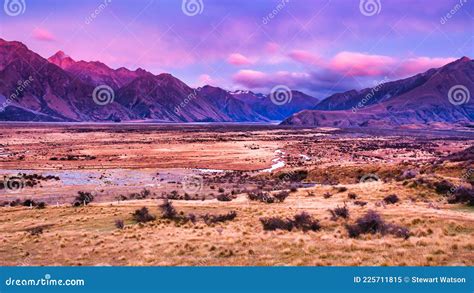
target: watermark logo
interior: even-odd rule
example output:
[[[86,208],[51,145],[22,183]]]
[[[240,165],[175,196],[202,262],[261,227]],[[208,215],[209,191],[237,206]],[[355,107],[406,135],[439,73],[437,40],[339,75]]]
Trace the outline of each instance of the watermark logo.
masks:
[[[352,112],[355,113],[360,109],[361,109],[366,106],[366,104],[370,102],[370,101],[382,88],[384,84],[388,82],[388,77],[384,77],[384,79],[380,81],[374,81],[374,86],[375,87],[371,88],[370,92],[366,94],[362,100],[355,106],[352,107]]]
[[[448,99],[450,103],[456,106],[462,105],[468,103],[470,99],[470,92],[468,88],[462,85],[456,85],[452,87],[451,87],[448,93]]]
[[[362,176],[359,181],[359,184],[361,184],[361,188],[365,190],[366,192],[377,191],[382,185],[382,183],[378,175],[371,173]]]
[[[201,176],[195,175],[188,175],[190,176],[185,176],[182,183],[183,189],[186,193],[190,194],[194,194],[197,193],[202,190],[203,186],[203,179]]]
[[[17,176],[13,176],[9,177],[6,177],[3,182],[4,189],[5,189],[7,193],[18,193],[22,191],[20,190],[23,190],[25,186],[25,183],[23,179]]]
[[[202,13],[204,9],[204,4],[202,0],[183,0],[182,3],[182,10],[185,15],[190,16],[195,16]]]
[[[114,91],[110,86],[104,85],[100,85],[95,88],[92,95],[94,102],[98,105],[99,105],[103,106],[111,103],[114,101],[115,95]]]
[[[85,24],[88,25],[92,23],[107,7],[111,2],[112,4],[112,0],[104,0],[96,9],[87,16],[85,20]]]
[[[286,104],[290,103],[292,100],[292,92],[290,88],[286,86],[282,85],[278,85],[271,89],[270,98],[273,104],[280,106]]]
[[[381,12],[381,8],[382,6],[380,0],[360,0],[359,8],[361,13],[365,16],[373,16],[380,13]]]
[[[457,12],[461,10],[464,5],[465,4],[466,4],[468,0],[459,0],[459,3],[456,3],[450,11],[440,19],[440,23],[443,25],[447,23]]]
[[[18,80],[17,85],[14,92],[0,105],[0,112],[4,111],[6,107],[7,107],[15,101],[17,101],[18,98],[22,96],[25,91],[31,84],[34,80],[32,76],[29,76],[29,78],[25,80]]]
[[[24,14],[26,10],[26,5],[25,0],[5,0],[4,3],[4,10],[7,15],[12,16],[17,16],[21,14]]]
[[[285,8],[286,4],[290,2],[290,0],[281,0],[269,14],[264,17],[263,16],[262,22],[265,26],[266,25],[274,18]]]

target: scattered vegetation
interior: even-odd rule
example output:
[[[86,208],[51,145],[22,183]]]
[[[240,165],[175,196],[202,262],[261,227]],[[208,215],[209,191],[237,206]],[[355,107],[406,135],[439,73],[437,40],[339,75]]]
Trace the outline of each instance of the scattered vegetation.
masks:
[[[394,204],[400,201],[399,200],[399,199],[397,195],[393,194],[387,196],[382,200],[387,204]]]
[[[357,196],[355,193],[351,192],[349,193],[348,194],[348,198],[354,200],[358,197]]]
[[[350,238],[356,238],[362,234],[374,234],[379,233],[383,235],[387,234],[391,234],[401,238],[408,239],[410,234],[408,229],[404,227],[399,226],[392,224],[388,224],[384,222],[384,221],[378,213],[370,209],[365,215],[357,219],[355,224],[351,225],[347,224],[346,227]]]
[[[294,228],[304,231],[304,232],[309,231],[318,231],[321,227],[318,220],[312,218],[312,216],[305,212],[301,212],[300,214],[296,214],[293,219],[287,219],[289,218],[284,219],[277,217],[260,218],[260,222],[262,223],[264,230],[268,231],[281,230],[285,230],[290,231]]]
[[[144,223],[152,221],[153,221],[157,218],[155,216],[150,214],[148,208],[144,207],[143,207],[140,209],[136,210],[133,214],[133,219],[138,223]]]
[[[73,206],[78,207],[82,205],[85,206],[92,202],[94,200],[94,196],[89,192],[85,192],[79,191],[73,203]]]
[[[237,214],[235,211],[230,211],[229,213],[220,215],[213,215],[207,214],[203,216],[202,217],[202,218],[207,225],[213,224],[214,223],[230,221],[236,218]]]
[[[281,191],[273,195],[269,193],[259,191],[261,192],[249,192],[248,194],[248,198],[253,201],[258,201],[266,203],[280,203],[284,201],[289,195],[289,191]]]
[[[227,201],[232,201],[233,199],[233,198],[230,194],[222,193],[218,195],[216,196],[218,197],[216,197],[218,201],[229,202]]]
[[[337,207],[334,209],[330,209],[329,211],[331,214],[332,215],[331,220],[335,221],[340,217],[346,219],[350,218],[349,217],[349,210],[345,204],[344,205],[343,207]]]

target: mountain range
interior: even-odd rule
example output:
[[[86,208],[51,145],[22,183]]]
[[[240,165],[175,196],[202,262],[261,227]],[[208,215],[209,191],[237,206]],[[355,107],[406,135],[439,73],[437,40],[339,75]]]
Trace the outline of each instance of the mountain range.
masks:
[[[207,86],[200,88],[192,88],[170,74],[165,73],[156,75],[142,69],[132,71],[125,68],[113,69],[100,62],[76,61],[61,51],[46,59],[33,52],[20,42],[0,40],[0,111],[0,121],[36,121],[79,122],[84,121],[99,122],[116,121],[191,122],[266,122],[283,119],[301,110],[313,108],[320,100],[296,91],[292,93],[294,97],[286,108],[271,103],[270,97],[248,91],[231,92],[217,87]],[[112,93],[106,105],[94,102],[94,89],[104,85],[109,86],[108,93]]]
[[[455,124],[468,125],[474,122],[474,98],[469,97],[474,91],[474,60],[464,57],[437,69],[433,69],[402,80],[381,83],[371,88],[367,88],[359,91],[353,90],[342,93],[335,94],[323,100],[312,109],[299,112],[293,115],[282,122],[283,125],[296,125],[344,127],[362,127],[366,126],[381,127],[428,125],[451,125]]]
[[[409,78],[379,84],[371,88],[335,94],[320,101],[299,91],[291,91],[290,99],[281,105],[272,101],[271,96],[244,90],[228,91],[218,87],[206,86],[194,89],[169,73],[155,75],[141,68],[134,71],[124,68],[113,69],[98,61],[76,61],[61,51],[46,59],[35,53],[19,42],[0,39],[0,121],[95,122],[147,121],[156,122],[258,122],[283,121],[282,125],[346,127],[390,127],[402,125],[466,124],[474,122],[474,103],[470,96],[462,96],[463,92],[469,95],[474,92],[474,61],[465,57],[437,69],[432,69]],[[449,98],[452,93],[451,88],[462,86],[460,95],[457,87],[452,102]],[[107,99],[103,104],[101,98]]]

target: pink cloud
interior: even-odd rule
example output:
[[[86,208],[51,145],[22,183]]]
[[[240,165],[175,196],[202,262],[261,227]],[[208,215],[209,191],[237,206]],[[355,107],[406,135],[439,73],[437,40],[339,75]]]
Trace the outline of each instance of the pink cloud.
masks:
[[[238,66],[249,65],[253,64],[254,62],[250,60],[250,59],[239,53],[234,53],[230,55],[227,60],[230,64]]]
[[[436,68],[441,67],[447,64],[456,60],[456,58],[441,58],[419,57],[411,58],[406,60],[402,62],[400,66],[397,70],[397,75],[406,76],[424,72],[432,68]]]
[[[288,55],[290,58],[294,60],[303,64],[313,66],[318,65],[322,65],[323,63],[322,59],[318,56],[308,51],[302,50],[292,50]]]
[[[259,71],[251,70],[241,70],[233,76],[233,80],[237,83],[244,85],[250,88],[255,88],[264,87],[268,85],[268,78],[267,74]]]
[[[330,70],[335,71],[341,74],[345,74],[351,76],[379,76],[383,75],[390,70],[390,68],[396,65],[396,59],[391,57],[379,55],[371,55],[362,53],[354,52],[349,52],[346,51],[338,53],[330,62],[329,67]]]
[[[57,40],[56,39],[55,36],[50,32],[48,30],[39,28],[35,28],[33,31],[33,38],[34,38],[41,41],[48,41],[48,42]]]
[[[270,42],[265,45],[265,49],[267,53],[274,54],[278,52],[280,48],[280,47],[277,43],[271,42]]]

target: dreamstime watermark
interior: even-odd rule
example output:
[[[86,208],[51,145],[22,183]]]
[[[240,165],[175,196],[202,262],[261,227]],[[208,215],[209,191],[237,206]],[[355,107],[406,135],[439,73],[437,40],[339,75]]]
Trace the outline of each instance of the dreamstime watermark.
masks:
[[[182,10],[185,15],[190,16],[195,16],[202,13],[204,9],[204,5],[203,0],[182,0]]]
[[[4,11],[7,15],[12,16],[17,16],[21,14],[24,14],[26,10],[26,4],[25,0],[4,0]]]
[[[443,26],[445,24],[460,10],[461,10],[465,3],[467,3],[468,0],[459,0],[459,3],[455,4],[451,10],[445,15],[442,18],[441,16],[440,22]]]
[[[103,3],[99,4],[96,9],[87,16],[85,20],[85,24],[88,25],[94,21],[107,7],[111,2],[112,4],[112,0],[104,0]]]
[[[30,86],[32,81],[34,80],[32,76],[29,76],[28,79],[24,80],[19,80],[15,89],[15,92],[11,94],[10,95],[0,106],[0,112],[4,111],[6,107],[13,103],[25,90],[27,88]]]
[[[470,99],[470,92],[468,88],[462,85],[456,85],[451,87],[448,93],[448,99],[450,103],[456,106],[462,105],[468,103]]]
[[[4,281],[7,287],[24,286],[46,286],[50,287],[59,286],[85,286],[85,279],[52,279],[50,274],[46,274],[45,276],[39,279],[14,279],[10,277]]]
[[[182,187],[185,192],[189,194],[195,194],[201,191],[203,187],[203,178],[202,176],[194,175],[187,175],[189,176],[185,176],[182,183]]]
[[[192,101],[198,98],[198,93],[200,90],[200,88],[196,89],[198,90],[194,89],[192,93],[190,94],[183,100],[174,108],[174,113],[177,115],[179,115],[184,108]]]
[[[290,2],[290,0],[281,0],[269,14],[264,17],[263,16],[262,22],[265,26],[266,25],[274,18],[285,8],[286,4]]]
[[[375,82],[375,86],[371,89],[369,93],[365,95],[365,96],[357,105],[352,107],[352,112],[355,113],[360,109],[366,106],[366,105],[375,95],[382,87],[387,81],[388,83],[388,77],[384,77],[384,79],[383,80],[379,82]]]
[[[380,13],[382,8],[381,1],[379,0],[360,0],[359,7],[360,12],[365,16],[373,16]]]
[[[473,168],[470,168],[461,176],[461,180],[464,181],[469,181],[472,176],[474,176],[474,170]],[[447,195],[448,197],[453,195],[461,186],[462,185],[453,185],[447,193]]]
[[[378,175],[371,173],[362,176],[359,181],[360,187],[367,192],[371,192],[376,191],[380,189],[382,185],[382,183]]]
[[[103,106],[109,104],[113,102],[115,97],[115,93],[113,89],[109,86],[105,85],[100,85],[95,88],[92,94],[92,97],[94,101],[97,105]]]
[[[6,191],[7,193],[11,193],[15,194],[20,192],[24,189],[25,185],[25,181],[21,177],[17,176],[9,176],[4,178],[3,183],[3,187]]]
[[[290,103],[292,100],[293,95],[291,89],[288,87],[284,85],[278,85],[274,87],[273,87],[270,94],[270,98],[273,104],[279,106]]]

